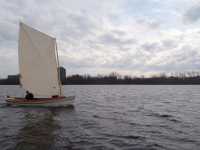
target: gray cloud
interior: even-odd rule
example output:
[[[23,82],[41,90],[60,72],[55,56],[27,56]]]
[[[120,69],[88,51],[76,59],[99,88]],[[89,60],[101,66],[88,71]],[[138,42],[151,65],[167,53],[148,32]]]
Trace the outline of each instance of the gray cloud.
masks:
[[[190,46],[183,46],[181,51],[183,52],[175,55],[176,56],[175,59],[177,62],[177,63],[181,63],[179,64],[187,62],[187,64],[194,64],[199,61],[197,61],[199,57],[199,54],[198,49],[195,49]]]
[[[164,26],[167,22],[167,19],[164,17],[158,17],[154,19],[151,20],[146,17],[139,15],[135,15],[134,18],[137,23],[143,25],[143,26],[147,26],[147,29],[155,30],[159,28]]]
[[[194,23],[198,21],[199,21],[200,17],[200,4],[199,2],[194,4],[192,6],[184,12],[182,18],[182,22],[187,25],[190,24]]]
[[[18,62],[17,58],[9,57],[9,55],[3,56],[0,55],[0,69],[1,71],[0,78],[4,78],[8,76],[6,75],[12,75],[17,74],[19,73],[18,68]]]
[[[16,42],[18,41],[18,28],[19,30],[18,24],[15,23],[15,25],[13,22],[3,21],[3,19],[0,23],[1,28],[0,29],[0,44],[1,46],[4,45],[11,47],[13,46],[9,44],[6,43],[13,42],[11,43]]]
[[[167,23],[166,19],[161,17],[159,17],[154,20],[148,22],[149,26],[149,28],[153,30],[157,29],[161,27],[165,24]]]
[[[162,43],[164,47],[164,48],[169,49],[176,48],[178,45],[177,41],[173,40],[166,40],[168,39],[164,40],[163,39]]]
[[[111,32],[103,34],[100,38],[99,36],[98,42],[99,40],[100,44],[106,45],[108,46],[119,47],[119,50],[126,50],[124,51],[129,50],[123,47],[126,46],[137,44],[137,40],[136,39],[131,37],[127,38],[124,37],[128,34],[127,33],[119,30],[112,30]]]
[[[165,57],[163,57],[162,61],[159,62],[161,63],[154,63],[148,64],[146,65],[148,69],[149,70],[162,71],[160,70],[167,72],[180,72],[188,70],[194,70],[200,66],[199,54],[198,49],[195,49],[190,46],[184,46],[178,51],[177,52],[179,53],[172,54]],[[162,63],[163,62],[165,63]]]
[[[158,43],[147,43],[149,42],[146,43],[140,46],[143,48],[147,51],[153,51],[157,49],[158,47]]]

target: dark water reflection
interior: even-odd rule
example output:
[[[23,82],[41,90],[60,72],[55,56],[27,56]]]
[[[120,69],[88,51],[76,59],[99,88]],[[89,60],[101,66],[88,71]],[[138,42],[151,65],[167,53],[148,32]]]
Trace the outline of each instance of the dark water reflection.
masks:
[[[23,149],[27,149],[25,148],[32,149],[48,149],[52,147],[56,142],[60,140],[59,133],[60,128],[61,130],[61,126],[54,118],[57,116],[59,116],[60,112],[65,110],[67,108],[50,108],[50,109],[46,111],[42,110],[38,112],[32,111],[27,112],[27,114],[22,118],[21,119],[28,123],[27,124],[27,125],[19,131],[19,135],[18,133],[15,140],[16,141],[18,146]]]

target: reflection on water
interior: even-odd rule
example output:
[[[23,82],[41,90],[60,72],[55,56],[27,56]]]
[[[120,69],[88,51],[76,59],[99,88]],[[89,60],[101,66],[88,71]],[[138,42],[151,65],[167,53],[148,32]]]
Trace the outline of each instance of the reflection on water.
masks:
[[[33,110],[29,112],[22,118],[27,124],[24,128],[20,130],[18,135],[17,135],[15,140],[20,148],[25,149],[48,149],[52,147],[57,141],[62,140],[60,136],[59,135],[59,131],[61,128],[61,126],[57,120],[55,120],[56,116],[59,116],[60,112],[66,110],[66,108],[61,108],[53,108],[45,109],[38,111]]]

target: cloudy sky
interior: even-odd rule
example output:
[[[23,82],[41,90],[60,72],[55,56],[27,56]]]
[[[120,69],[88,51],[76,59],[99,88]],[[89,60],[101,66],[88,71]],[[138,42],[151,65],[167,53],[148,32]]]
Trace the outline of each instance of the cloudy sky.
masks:
[[[138,76],[143,75],[148,76],[157,73],[181,72],[185,71],[200,70],[200,0],[83,0],[0,0],[0,78],[5,78],[11,74],[18,74],[18,47],[19,25],[19,20],[24,23],[57,39],[59,52],[60,66],[66,67],[67,75],[80,74],[89,74],[95,76],[98,74],[107,75],[111,72],[115,71],[123,75],[131,75]]]

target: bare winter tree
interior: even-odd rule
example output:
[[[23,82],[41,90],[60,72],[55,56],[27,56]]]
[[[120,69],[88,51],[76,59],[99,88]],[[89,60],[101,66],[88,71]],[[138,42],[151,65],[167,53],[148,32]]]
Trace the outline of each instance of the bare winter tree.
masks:
[[[109,75],[109,77],[117,77],[118,79],[123,77],[122,76],[122,75],[116,72],[111,72]]]

